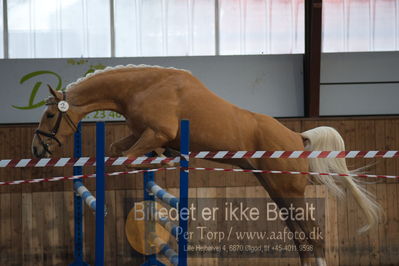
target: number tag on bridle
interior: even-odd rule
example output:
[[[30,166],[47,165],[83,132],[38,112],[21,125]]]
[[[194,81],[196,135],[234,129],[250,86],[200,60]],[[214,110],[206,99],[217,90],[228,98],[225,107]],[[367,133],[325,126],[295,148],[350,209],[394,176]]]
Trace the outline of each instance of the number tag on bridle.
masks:
[[[58,103],[58,107],[59,111],[63,112],[67,112],[69,108],[69,106],[68,102],[65,101],[63,100]]]

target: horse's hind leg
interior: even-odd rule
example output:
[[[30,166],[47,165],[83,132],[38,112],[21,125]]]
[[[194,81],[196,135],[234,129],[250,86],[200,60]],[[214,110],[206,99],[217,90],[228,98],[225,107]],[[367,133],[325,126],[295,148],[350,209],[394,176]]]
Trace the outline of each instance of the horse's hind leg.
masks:
[[[256,174],[257,178],[269,193],[271,197],[276,203],[280,209],[283,208],[298,210],[301,208],[307,211],[304,195],[307,180],[307,176],[291,175],[275,175],[269,176],[261,174]],[[318,227],[317,222],[310,219],[306,219],[302,221],[295,219],[295,217],[289,217],[286,221],[287,227],[290,229],[294,236],[305,236],[305,240],[298,237],[293,239],[296,246],[303,266],[312,265],[313,257],[317,258],[315,263],[319,266],[325,266],[324,245],[323,239],[311,239],[311,234],[312,230],[317,230]],[[279,164],[275,162],[273,166],[277,167],[273,169],[280,169]],[[290,170],[290,167],[285,168]],[[309,214],[307,217],[311,217]]]
[[[308,212],[305,219],[291,219],[291,221],[287,221],[287,225],[291,230],[300,232],[301,230],[306,238],[306,240],[300,239],[294,243],[297,245],[302,262],[303,265],[310,265],[310,262],[312,255],[315,257],[317,266],[326,266],[324,246],[324,235],[319,235],[319,232],[322,233],[321,229],[317,222],[314,220],[315,216],[314,211],[309,210],[306,206],[305,198],[293,198],[289,199],[285,202],[286,207],[291,205],[296,209],[308,210]]]

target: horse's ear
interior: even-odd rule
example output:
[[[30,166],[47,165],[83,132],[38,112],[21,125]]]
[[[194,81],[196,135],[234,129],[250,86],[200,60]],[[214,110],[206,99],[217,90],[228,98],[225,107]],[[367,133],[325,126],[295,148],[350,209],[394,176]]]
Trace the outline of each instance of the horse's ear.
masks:
[[[62,100],[62,94],[58,91],[54,90],[51,86],[47,84],[48,88],[49,88],[49,92],[58,100]]]

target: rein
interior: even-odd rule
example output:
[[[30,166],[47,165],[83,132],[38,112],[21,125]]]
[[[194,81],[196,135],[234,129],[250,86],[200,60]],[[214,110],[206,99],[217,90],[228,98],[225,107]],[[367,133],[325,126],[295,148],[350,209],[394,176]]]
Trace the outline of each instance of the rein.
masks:
[[[40,143],[45,151],[51,155],[52,155],[51,151],[49,149],[49,144],[44,142],[41,136],[44,136],[49,138],[57,142],[59,146],[63,146],[59,140],[56,136],[60,127],[63,116],[64,117],[70,127],[75,131],[77,130],[77,127],[67,113],[68,109],[69,109],[69,105],[66,100],[66,94],[64,90],[63,93],[63,99],[57,103],[56,102],[52,103],[48,103],[45,105],[50,105],[57,104],[58,110],[58,114],[56,122],[53,128],[50,132],[46,132],[39,129],[35,129],[35,135],[37,136]]]

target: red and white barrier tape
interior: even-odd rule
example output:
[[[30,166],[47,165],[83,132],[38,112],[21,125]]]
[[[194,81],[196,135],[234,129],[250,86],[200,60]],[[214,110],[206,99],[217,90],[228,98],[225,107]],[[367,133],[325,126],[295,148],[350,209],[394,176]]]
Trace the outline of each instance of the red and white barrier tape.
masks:
[[[278,174],[304,175],[320,175],[339,176],[343,177],[345,176],[349,176],[365,178],[380,178],[399,179],[399,176],[391,175],[383,175],[361,174],[353,174],[331,173],[325,173],[309,172],[287,171],[265,170],[255,170],[239,169],[235,169],[213,168],[200,168],[202,167],[190,168],[189,166],[188,170],[209,171],[231,172],[257,173]]]
[[[382,175],[360,174],[352,174],[330,173],[305,172],[291,171],[260,170],[236,169],[212,168],[191,167],[187,168],[175,167],[169,167],[167,168],[161,168],[145,170],[137,170],[117,172],[109,173],[105,173],[106,176],[115,176],[129,174],[135,174],[147,172],[153,172],[173,170],[182,169],[186,170],[207,171],[233,172],[254,173],[282,174],[301,175],[317,175],[344,176],[349,176],[365,178],[378,178],[399,179],[399,176],[391,175]],[[21,180],[0,182],[0,186],[24,184],[46,182],[50,182],[64,180],[70,180],[79,179],[92,178],[96,177],[96,174],[89,174],[87,175],[81,175],[61,177],[42,178],[34,179]]]
[[[96,166],[96,158],[90,157],[81,157],[79,158],[54,158],[32,159],[8,159],[0,160],[0,168],[10,167],[13,168],[36,167],[54,167],[77,166]],[[153,157],[139,157],[135,158],[121,157],[111,158],[113,157],[105,157],[105,165],[108,166],[129,165],[152,164],[172,162],[179,162],[179,158]]]
[[[215,152],[204,151],[200,152],[190,152],[190,158],[202,158],[225,159],[254,158],[284,158],[288,159],[293,158],[399,158],[399,151],[238,151],[234,152],[228,151],[219,151]]]
[[[191,152],[189,158],[208,159],[229,159],[252,158],[257,159],[264,158],[272,158],[276,159],[281,158],[289,159],[302,158],[399,158],[399,151],[238,151],[234,152],[228,151],[221,151],[215,152],[204,151],[200,152]],[[89,157],[82,157],[80,158],[55,158],[33,159],[6,159],[0,160],[0,168],[11,167],[54,167],[77,166],[95,166],[95,158]],[[139,157],[135,158],[121,157],[105,157],[105,166],[129,165],[152,164],[156,164],[181,161],[179,157],[170,158],[162,157]]]
[[[61,177],[56,177],[44,178],[32,179],[22,180],[10,181],[6,181],[0,182],[0,186],[10,185],[27,184],[36,183],[47,182],[51,182],[65,180],[73,180],[78,179],[95,178],[97,174],[86,174],[84,175],[69,176]],[[135,174],[147,172],[154,172],[170,170],[175,170],[178,168],[174,167],[170,167],[168,168],[161,168],[145,170],[141,170],[123,171],[119,172],[105,173],[105,176],[115,176],[129,174]]]

